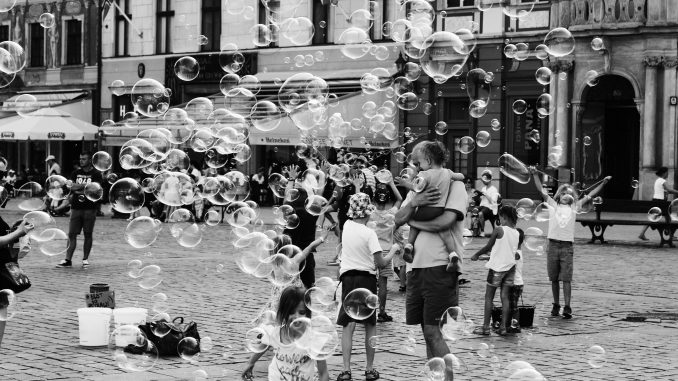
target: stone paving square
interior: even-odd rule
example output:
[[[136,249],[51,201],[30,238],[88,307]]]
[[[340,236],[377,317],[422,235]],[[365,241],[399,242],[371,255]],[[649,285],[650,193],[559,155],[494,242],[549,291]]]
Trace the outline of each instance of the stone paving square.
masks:
[[[242,273],[234,263],[233,232],[225,225],[205,228],[203,242],[195,249],[183,248],[171,237],[165,224],[158,240],[148,249],[134,249],[123,240],[123,233],[128,221],[97,218],[90,269],[80,269],[82,236],[78,242],[72,269],[53,268],[63,256],[47,257],[36,249],[20,263],[34,283],[32,287],[20,295],[20,312],[8,323],[0,355],[0,380],[193,380],[193,372],[200,369],[206,371],[211,380],[237,380],[249,356],[243,346],[244,334],[268,298],[270,287],[266,281],[255,279]],[[575,279],[573,283],[574,318],[570,321],[548,317],[551,302],[545,267],[545,256],[527,255],[525,263],[525,304],[536,304],[535,327],[518,336],[505,338],[470,336],[448,345],[468,368],[454,376],[458,380],[505,380],[493,373],[493,364],[504,366],[514,360],[527,360],[551,381],[592,380],[678,380],[678,325],[676,321],[646,322],[626,322],[621,319],[633,312],[678,312],[678,284],[675,280],[676,249],[658,248],[655,242],[637,243],[634,228],[612,227],[609,232],[607,245],[587,244],[588,232],[578,225],[575,248]],[[198,323],[201,336],[210,336],[215,345],[211,351],[199,353],[193,364],[178,358],[159,359],[151,371],[134,373],[118,369],[106,348],[87,348],[79,345],[77,309],[85,306],[84,294],[92,283],[108,283],[116,293],[116,306],[151,308],[150,296],[158,292],[167,293],[171,316],[183,316]],[[426,361],[421,332],[414,327],[418,342],[414,355],[403,349],[408,327],[404,325],[404,294],[398,292],[398,282],[390,279],[387,309],[396,321],[377,325],[382,344],[377,350],[376,365],[384,380],[422,380],[421,370]],[[463,276],[471,282],[460,287],[460,305],[475,324],[481,324],[485,274],[484,263],[468,261]],[[143,290],[127,273],[127,262],[139,258],[145,265],[156,264],[162,268],[163,283],[151,290]],[[317,276],[336,276],[337,268],[326,266],[335,251],[336,238],[331,236],[317,255]],[[364,367],[363,330],[359,327],[354,341],[353,372],[355,379],[361,379]],[[593,368],[587,364],[587,349],[593,345],[600,345],[606,350],[607,360],[602,368]],[[270,355],[266,355],[256,364],[255,380],[265,380]],[[328,361],[331,379],[335,379],[341,368],[340,349]],[[484,359],[479,356],[476,349],[482,342],[494,347],[493,353]],[[486,239],[478,238],[467,247],[467,257],[486,243]],[[8,222],[20,218],[21,212],[9,210],[2,214]],[[67,229],[68,218],[57,218],[57,227]],[[262,219],[272,221],[271,209],[262,209]]]

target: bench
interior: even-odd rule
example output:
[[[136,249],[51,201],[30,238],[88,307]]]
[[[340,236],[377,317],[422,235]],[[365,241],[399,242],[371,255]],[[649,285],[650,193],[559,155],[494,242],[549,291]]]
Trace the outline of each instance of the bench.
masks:
[[[601,242],[601,244],[605,244],[604,234],[607,227],[617,225],[644,226],[648,226],[653,230],[657,230],[660,234],[661,239],[660,243],[660,247],[667,245],[674,248],[672,240],[673,234],[678,228],[678,221],[668,221],[662,216],[662,220],[655,222],[650,222],[640,214],[627,214],[622,216],[612,217],[601,216],[602,208],[596,207],[595,213],[590,213],[576,217],[583,227],[588,227],[591,232],[591,239],[589,243]]]

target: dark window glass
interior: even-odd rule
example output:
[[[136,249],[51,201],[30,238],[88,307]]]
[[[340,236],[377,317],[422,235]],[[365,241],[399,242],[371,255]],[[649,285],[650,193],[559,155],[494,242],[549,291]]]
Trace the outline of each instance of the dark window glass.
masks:
[[[171,0],[157,0],[156,25],[156,54],[171,53],[171,17],[174,16],[174,12],[171,8]]]
[[[9,26],[7,25],[0,25],[0,41],[7,41],[10,39],[9,36]]]
[[[30,52],[31,56],[30,61],[31,67],[40,67],[44,66],[44,55],[45,33],[45,29],[38,23],[30,23]]]
[[[66,35],[67,33],[66,42],[66,65],[76,65],[82,63],[81,56],[82,32],[82,25],[81,21],[77,20],[66,20]]]
[[[207,51],[220,51],[221,17],[221,6],[220,0],[203,0],[202,7],[202,34],[207,37],[207,44],[202,46],[200,50]]]

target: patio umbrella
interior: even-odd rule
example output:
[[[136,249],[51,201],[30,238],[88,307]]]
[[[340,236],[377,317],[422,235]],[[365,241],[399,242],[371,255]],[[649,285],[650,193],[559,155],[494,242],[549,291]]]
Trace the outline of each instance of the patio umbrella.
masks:
[[[94,140],[98,131],[98,127],[90,123],[83,121],[71,116],[69,113],[52,108],[44,108],[27,114],[25,117],[17,116],[4,119],[0,119],[0,140],[43,140],[47,141],[80,140]]]

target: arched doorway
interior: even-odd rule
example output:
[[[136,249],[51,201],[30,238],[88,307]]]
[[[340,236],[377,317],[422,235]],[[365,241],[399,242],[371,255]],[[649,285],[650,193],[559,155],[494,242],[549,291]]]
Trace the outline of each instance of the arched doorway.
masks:
[[[635,94],[633,86],[627,79],[617,75],[605,75],[598,78],[598,84],[592,87],[587,86],[582,95],[582,105],[584,109],[577,133],[578,142],[575,146],[579,166],[577,178],[586,188],[606,176],[612,176],[612,180],[604,189],[602,196],[608,206],[613,207],[615,200],[632,200],[635,189],[630,186],[633,179],[638,179],[639,167],[639,158],[640,116],[634,100]]]

